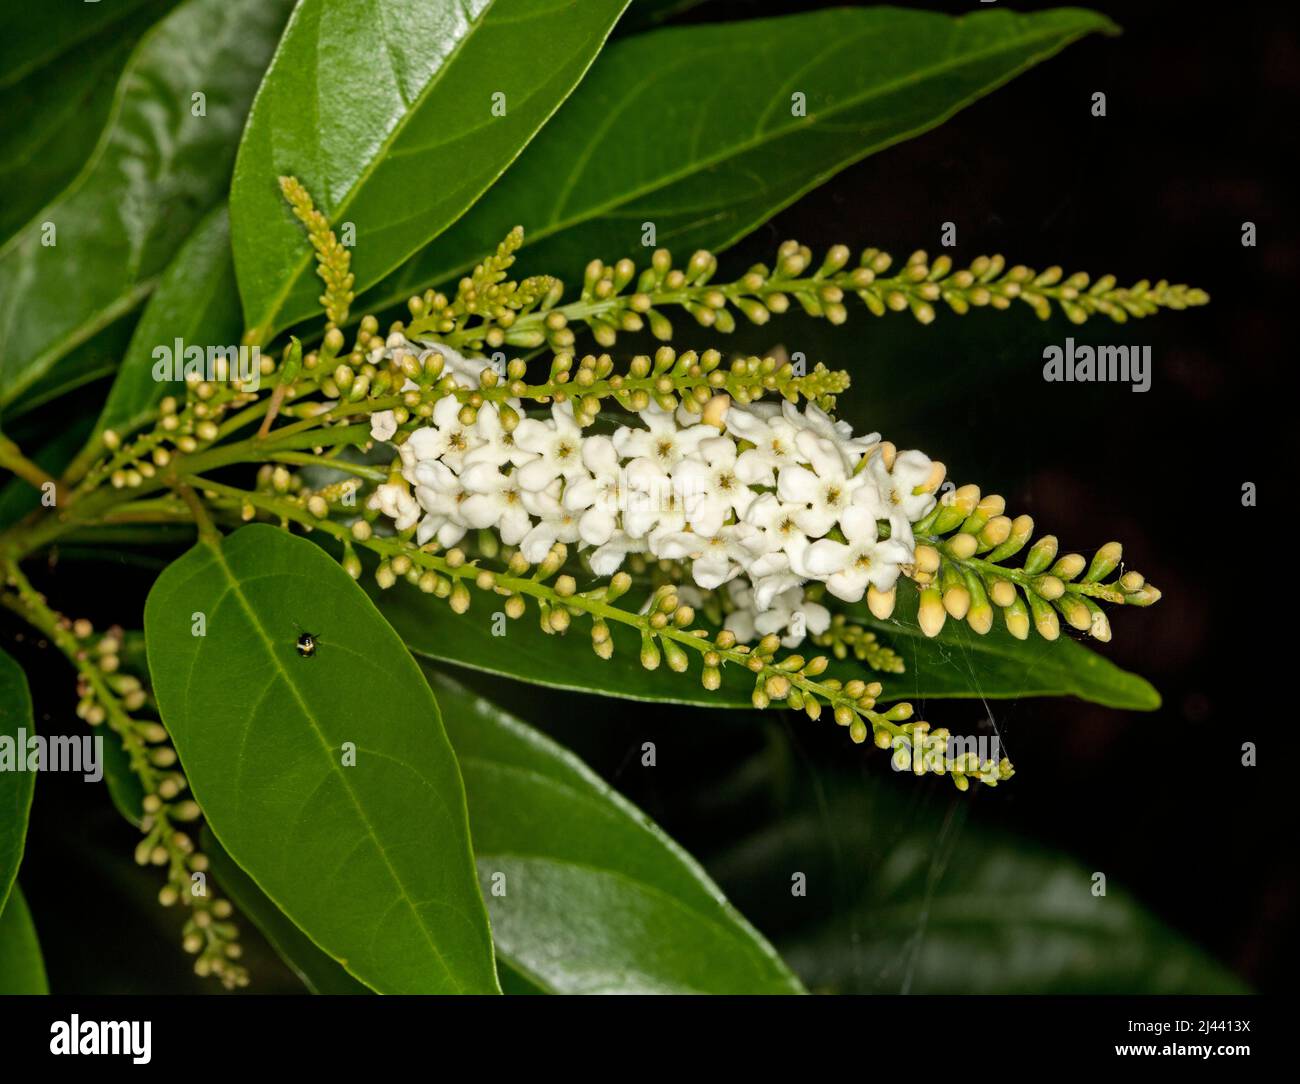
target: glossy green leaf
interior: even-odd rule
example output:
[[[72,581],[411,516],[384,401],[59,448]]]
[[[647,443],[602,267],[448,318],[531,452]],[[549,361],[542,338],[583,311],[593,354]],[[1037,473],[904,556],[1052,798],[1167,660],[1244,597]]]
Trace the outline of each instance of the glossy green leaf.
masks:
[[[285,963],[313,994],[366,994],[374,992],[350,975],[339,963],[320,949],[290,920],[225,851],[206,825],[202,833],[202,850],[210,858],[212,874],[218,886],[232,901],[240,915],[252,921]]]
[[[649,672],[640,665],[638,634],[611,622],[615,650],[612,659],[602,661],[591,648],[585,621],[577,621],[565,636],[547,635],[528,617],[505,624],[505,636],[493,635],[502,621],[485,599],[463,616],[453,613],[444,601],[402,585],[383,593],[367,579],[366,586],[400,637],[416,655],[536,684],[628,699],[724,708],[750,708],[754,678],[737,665],[724,667],[722,687],[712,693],[700,685],[700,661],[693,658],[689,673],[679,674],[662,667]],[[880,632],[881,640],[905,658],[904,674],[879,674],[856,662],[832,663],[827,676],[882,681],[885,701],[934,698],[1007,698],[1071,695],[1117,708],[1152,710],[1160,705],[1158,694],[1145,680],[1118,667],[1065,633],[1054,643],[1035,637],[1021,643],[998,626],[983,638],[952,621],[935,640],[924,637],[916,623],[916,592],[904,581],[896,615],[885,623],[874,620],[863,605],[847,609]],[[805,644],[805,655],[822,650]]]
[[[176,255],[145,308],[124,355],[95,432],[112,427],[126,432],[139,426],[164,395],[184,389],[183,383],[155,380],[155,350],[164,346],[175,356],[175,343],[179,338],[186,347],[239,347],[242,327],[230,242],[227,210],[222,204],[207,216]]]
[[[111,91],[136,43],[151,24],[171,6],[171,0],[132,0],[126,3],[59,5],[13,4],[0,20],[1,54],[15,54],[12,67],[0,60],[0,189],[6,196],[0,203],[0,242],[7,238],[74,178],[97,142],[114,101]]]
[[[208,823],[223,847],[300,929],[358,979],[380,992],[491,992],[497,989],[487,917],[475,878],[461,778],[427,684],[393,632],[348,575],[317,546],[268,525],[249,525],[219,543],[202,542],[165,570],[150,592],[144,615],[149,667],[159,708]],[[304,631],[318,637],[315,655],[301,656],[295,644]],[[193,635],[195,614],[203,614],[205,635]]]
[[[510,966],[541,988],[555,993],[791,993],[801,988],[760,934],[732,907],[696,862],[655,824],[566,749],[443,675],[429,674],[465,779],[477,865],[491,915],[497,952]]]
[[[135,324],[134,314],[126,314],[61,357],[39,378],[30,385],[4,408],[3,419],[5,428],[12,428],[16,419],[25,418],[46,404],[71,393],[86,384],[109,377],[116,371],[124,354]]]
[[[1104,895],[1094,895],[1092,871],[1073,859],[975,821],[969,795],[946,796],[939,804],[917,801],[915,780],[872,780],[819,773],[815,790],[801,787],[795,808],[708,864],[742,907],[749,903],[782,931],[776,944],[813,992],[826,993],[1007,994],[1090,993],[1190,994],[1243,992],[1241,981],[1145,909],[1111,876]],[[808,897],[793,900],[775,890],[793,868],[807,874]]]
[[[518,223],[527,231],[527,269],[574,277],[594,255],[608,261],[643,255],[643,224],[654,223],[657,243],[684,255],[697,248],[723,249],[835,173],[868,155],[933,128],[962,108],[1089,32],[1115,30],[1105,17],[1075,8],[1026,15],[987,9],[957,18],[899,8],[836,8],[780,18],[664,29],[615,42],[604,52],[578,90],[494,188],[451,230],[374,289],[362,302],[370,312],[404,300],[420,289],[455,278],[487,255],[494,240]],[[794,115],[794,94],[806,95],[806,116]]]
[[[25,763],[26,739],[35,734],[31,696],[23,669],[8,654],[0,649],[0,744],[0,802],[0,912],[4,909],[23,857],[36,776],[34,772],[17,770],[20,763]]]
[[[761,936],[732,908],[698,865],[654,824],[565,749],[445,675],[427,671],[465,780],[479,873],[492,916],[503,990],[513,993],[644,992],[793,992],[801,988]],[[314,946],[205,833],[204,845],[219,883],[312,991],[324,993],[366,992],[338,964]],[[492,894],[496,874],[505,874],[505,895]]]
[[[0,305],[0,405],[7,404],[73,348],[143,301],[174,254],[204,213],[221,199],[247,107],[289,9],[288,0],[187,0],[143,37],[118,83],[107,128],[76,179],[0,249],[0,279],[6,284]],[[204,93],[203,115],[196,115],[195,93]]]
[[[465,0],[304,0],[297,7],[254,104],[238,156],[231,194],[231,219],[240,289],[248,326],[272,331],[319,312],[320,285],[304,232],[281,197],[278,176],[297,175],[331,222],[355,224],[356,240],[352,264],[358,291],[374,283],[456,220],[503,171],[583,76],[628,0]]]
[[[7,902],[0,914],[0,995],[37,994],[49,994],[48,985],[39,943],[30,911],[18,886],[14,885]]]

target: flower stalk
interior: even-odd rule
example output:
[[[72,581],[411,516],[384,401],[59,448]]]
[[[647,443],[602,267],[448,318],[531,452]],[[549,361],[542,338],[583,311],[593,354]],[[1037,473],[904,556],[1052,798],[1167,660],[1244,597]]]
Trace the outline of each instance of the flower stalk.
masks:
[[[196,957],[194,968],[199,976],[214,975],[229,989],[248,985],[248,973],[237,961],[242,956],[238,927],[229,920],[233,912],[230,902],[214,894],[208,886],[209,858],[196,848],[191,827],[202,815],[198,804],[186,795],[188,785],[164,727],[156,720],[136,718],[137,712],[152,706],[147,692],[137,677],[121,672],[120,652],[123,644],[122,630],[114,629],[97,638],[86,619],[72,620],[53,611],[14,561],[0,564],[7,590],[0,592],[0,603],[26,620],[60,650],[78,674],[78,717],[94,728],[105,726],[120,740],[143,795],[138,824],[143,834],[135,850],[136,863],[164,868],[167,879],[157,898],[163,906],[185,905],[191,911],[182,929],[182,947]]]
[[[579,300],[559,305],[563,285],[556,280],[526,280],[532,286],[501,282],[524,238],[518,226],[494,256],[492,283],[480,276],[463,279],[452,299],[434,289],[409,299],[412,322],[405,330],[410,337],[433,336],[455,349],[477,351],[508,346],[568,351],[576,341],[573,324],[585,325],[602,348],[612,348],[620,334],[646,330],[663,342],[672,339],[675,330],[664,309],[681,307],[698,325],[725,333],[735,331],[737,314],[758,326],[797,307],[806,314],[840,324],[848,319],[847,299],[855,295],[875,317],[908,311],[923,325],[935,320],[938,303],[960,316],[975,308],[1009,309],[1016,300],[1029,306],[1040,319],[1049,319],[1055,304],[1076,325],[1097,314],[1119,323],[1155,314],[1161,308],[1179,310],[1209,303],[1206,291],[1181,284],[1143,280],[1122,288],[1113,275],[1066,274],[1058,265],[1037,271],[1024,265],[1008,265],[1003,255],[981,256],[959,269],[947,254],[933,258],[917,249],[894,273],[895,257],[873,246],[862,251],[853,267],[849,246],[833,245],[818,263],[811,249],[792,240],[781,244],[771,265],[757,263],[736,281],[714,284],[718,258],[706,249],[695,252],[683,267],[676,267],[670,250],[656,249],[643,270],[626,258],[610,266],[596,259],[587,266]]]

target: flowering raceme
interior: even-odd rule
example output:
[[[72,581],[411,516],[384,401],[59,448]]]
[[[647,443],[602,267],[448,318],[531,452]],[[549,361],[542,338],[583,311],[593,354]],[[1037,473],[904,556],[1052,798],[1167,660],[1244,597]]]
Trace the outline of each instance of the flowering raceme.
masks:
[[[634,553],[688,564],[693,582],[706,591],[739,582],[746,609],[767,619],[732,622],[742,639],[792,627],[787,616],[804,611],[802,584],[818,580],[836,598],[855,603],[870,593],[873,610],[888,612],[899,573],[915,559],[912,525],[932,511],[944,468],[919,451],[897,452],[876,434],[858,435],[814,404],[753,402],[743,407],[718,394],[697,414],[654,405],[638,413],[639,424],[622,425],[607,434],[584,431],[568,401],[551,405],[549,417],[523,417],[519,399],[486,402],[468,413],[454,393],[437,400],[427,424],[411,430],[399,446],[400,477],[376,488],[369,505],[392,519],[399,532],[415,527],[417,543],[454,547],[470,529],[490,529],[531,563],[541,562],[557,542],[581,547],[595,576],[609,577]],[[440,354],[443,368],[459,386],[477,388],[488,359],[466,358],[442,344],[412,342],[396,332],[372,354],[372,362]],[[390,440],[397,431],[396,419],[388,411],[373,418],[372,437]],[[792,628],[824,631],[823,607]],[[784,636],[787,647],[803,639],[799,631]]]

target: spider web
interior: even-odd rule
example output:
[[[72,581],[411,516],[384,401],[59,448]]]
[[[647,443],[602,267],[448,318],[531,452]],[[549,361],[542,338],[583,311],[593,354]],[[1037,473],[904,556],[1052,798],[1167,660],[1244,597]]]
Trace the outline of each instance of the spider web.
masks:
[[[853,862],[862,860],[849,852],[840,822],[833,816],[822,776],[812,763],[794,728],[789,729],[793,749],[797,750],[812,787],[823,839],[828,842],[833,878],[832,891],[848,916],[848,946],[853,988],[857,990],[875,989],[897,963],[902,967],[896,992],[911,993],[929,926],[933,902],[960,843],[968,820],[970,806],[982,784],[973,784],[974,793],[950,792],[939,830],[934,837],[924,877],[924,888],[912,932],[900,943],[897,955],[878,975],[864,976],[864,960],[860,949],[871,920],[870,909],[854,906],[862,885],[855,885]],[[939,665],[957,667],[967,676],[996,739],[1000,753],[1013,761],[1006,743],[1006,722],[1020,702],[1014,699],[996,711],[986,694],[974,655],[963,639],[948,643],[929,641],[943,659]],[[920,676],[924,668],[911,638],[898,638],[914,645],[909,653],[904,645],[912,672]],[[932,796],[919,792],[911,800],[910,813],[929,803]],[[946,715],[963,703],[960,699],[940,698]],[[1025,666],[1024,674],[1027,679],[1039,665],[1036,661]],[[924,698],[917,698],[919,710],[926,704]]]

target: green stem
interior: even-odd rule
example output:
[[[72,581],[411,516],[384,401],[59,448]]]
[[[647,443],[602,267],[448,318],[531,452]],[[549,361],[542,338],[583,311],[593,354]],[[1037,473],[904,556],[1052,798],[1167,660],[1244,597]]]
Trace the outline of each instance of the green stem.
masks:
[[[0,433],[0,467],[6,468],[38,490],[43,490],[47,484],[53,485],[55,481],[51,476],[36,464],[23,455],[17,444]]]
[[[147,745],[136,723],[121,705],[106,676],[65,621],[47,605],[42,595],[34,589],[15,561],[0,561],[0,568],[14,591],[0,593],[0,603],[22,618],[58,648],[93,692],[105,711],[107,724],[121,740],[129,755],[131,769],[140,779],[147,793],[155,792],[161,773],[149,761]]]
[[[368,423],[318,430],[276,431],[266,440],[251,438],[224,446],[218,445],[177,457],[154,477],[131,489],[100,488],[85,494],[82,499],[41,518],[20,523],[0,535],[0,557],[18,560],[54,541],[69,531],[101,522],[119,506],[137,503],[144,497],[167,488],[184,474],[196,474],[240,463],[266,462],[278,454],[311,448],[363,443],[370,439]]]
[[[267,457],[267,461],[310,467],[322,467],[339,470],[375,482],[386,482],[389,477],[389,470],[369,465],[354,463],[334,457],[322,457],[307,453],[283,451],[275,453]]]

